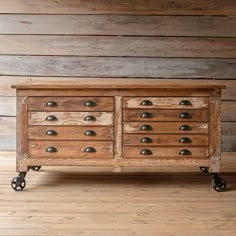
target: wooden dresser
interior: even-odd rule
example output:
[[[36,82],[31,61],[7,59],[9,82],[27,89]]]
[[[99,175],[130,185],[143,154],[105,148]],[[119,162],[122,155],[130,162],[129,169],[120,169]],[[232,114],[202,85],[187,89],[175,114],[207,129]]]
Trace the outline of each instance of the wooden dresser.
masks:
[[[217,191],[222,191],[227,187],[223,178],[219,177],[220,167],[220,100],[221,90],[224,86],[209,83],[197,84],[192,82],[174,83],[170,81],[161,83],[151,79],[81,79],[76,83],[30,83],[14,85],[12,87],[17,89],[17,170],[20,174],[12,180],[12,187],[16,190],[22,190],[25,186],[25,176],[29,169],[38,170],[43,166],[60,166],[64,165],[89,166],[106,166],[113,167],[116,171],[129,166],[153,167],[158,166],[174,167],[178,166],[189,167],[194,166],[199,167],[202,171],[211,173],[213,188]]]

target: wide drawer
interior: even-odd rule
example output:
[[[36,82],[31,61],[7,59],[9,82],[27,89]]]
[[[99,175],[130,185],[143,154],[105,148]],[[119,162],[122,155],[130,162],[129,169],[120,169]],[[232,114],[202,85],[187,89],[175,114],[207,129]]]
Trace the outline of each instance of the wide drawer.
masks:
[[[123,148],[123,157],[126,158],[207,158],[208,156],[208,148],[206,147],[155,147],[127,147],[127,146]]]
[[[28,115],[28,121],[29,125],[80,125],[84,126],[93,125],[100,125],[109,126],[113,124],[113,113],[111,112],[29,112]]]
[[[113,97],[29,97],[28,100],[28,109],[31,110],[60,111],[113,111]]]
[[[147,109],[124,109],[123,112],[123,120],[126,121],[180,121],[184,120],[195,121],[208,121],[209,111],[204,109],[202,110],[163,110],[157,109],[153,110]]]
[[[156,108],[169,109],[199,109],[208,108],[208,102],[209,104],[208,98],[204,97],[126,97],[124,98],[123,99],[123,108],[147,108],[152,109]]]
[[[28,129],[28,139],[33,140],[113,140],[113,127],[105,126],[29,126]]]
[[[204,133],[208,133],[208,123],[202,122],[124,122],[123,125],[123,133]]]
[[[113,141],[29,141],[28,151],[29,157],[34,158],[39,158],[43,157],[50,158],[113,158]]]
[[[208,146],[208,135],[204,134],[199,135],[197,134],[188,134],[186,135],[174,134],[128,134],[123,134],[123,145],[126,146],[178,146]]]

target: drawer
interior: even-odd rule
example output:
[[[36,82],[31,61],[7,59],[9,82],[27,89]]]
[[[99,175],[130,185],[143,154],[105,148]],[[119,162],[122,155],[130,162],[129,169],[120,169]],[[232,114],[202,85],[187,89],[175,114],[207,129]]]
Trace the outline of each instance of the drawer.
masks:
[[[28,129],[28,139],[33,140],[113,140],[113,127],[105,126],[29,126]]]
[[[113,111],[113,97],[29,97],[28,100],[28,110],[35,110],[40,111],[38,110],[47,111]]]
[[[48,158],[113,158],[113,141],[29,141],[28,151],[29,153],[29,157],[34,158],[39,158],[43,157]]]
[[[111,126],[113,123],[113,113],[111,112],[33,112],[33,111],[28,113],[28,121],[29,125],[82,125],[80,126],[98,125]]]
[[[208,135],[204,134],[199,135],[197,134],[189,134],[185,135],[175,134],[123,134],[123,145],[126,146],[208,146]]]
[[[123,108],[144,108],[153,109],[157,108],[168,109],[204,109],[208,108],[208,102],[209,102],[207,97],[127,97],[123,98]]]
[[[127,147],[127,146],[123,148],[123,157],[126,158],[207,158],[208,156],[208,148],[206,147],[171,147],[173,148],[165,147]]]
[[[124,122],[123,125],[123,133],[208,133],[208,123],[200,122],[150,122]]]
[[[209,111],[204,109],[202,110],[160,110],[154,109],[156,110],[144,109],[124,109],[123,112],[123,120],[126,121],[180,121],[184,120],[195,121],[208,121],[209,113]]]

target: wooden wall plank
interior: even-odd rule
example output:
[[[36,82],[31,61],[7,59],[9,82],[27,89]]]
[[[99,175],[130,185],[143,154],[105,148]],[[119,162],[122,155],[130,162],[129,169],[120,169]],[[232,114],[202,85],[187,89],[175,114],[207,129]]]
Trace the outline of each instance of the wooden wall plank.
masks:
[[[16,114],[16,97],[0,97],[0,116],[15,116]]]
[[[31,0],[30,2],[25,0],[0,0],[0,13],[37,13],[60,14],[134,14],[152,14],[165,15],[236,15],[236,11],[235,9],[236,5],[234,0],[215,1],[209,0],[174,0],[170,1],[162,0],[135,0],[137,1],[129,0],[124,1],[114,0],[97,0],[99,1],[89,0],[85,1],[81,0],[39,0]]]
[[[236,32],[235,28],[236,22],[236,17],[198,16],[150,16],[100,15],[24,15],[20,14],[16,15],[12,14],[2,14],[0,17],[0,34],[57,34],[88,35],[128,35],[151,36],[187,36],[210,37],[236,37]]]
[[[236,121],[236,102],[234,101],[223,101],[221,107],[222,121]]]
[[[56,57],[50,56],[0,56],[0,75],[20,75],[43,76],[68,76],[109,77],[144,77],[189,78],[217,78],[221,79],[226,78],[235,78],[236,70],[236,59],[193,59],[171,58],[131,58],[123,57],[125,58],[109,57],[64,57],[60,56]]]
[[[89,56],[130,56],[135,57],[139,56],[144,57],[178,57],[225,58],[236,58],[236,38],[203,38],[181,37],[125,37],[103,36],[80,36],[30,35],[0,35],[0,54],[36,55],[56,55]]]
[[[236,122],[222,122],[222,126],[221,130],[222,130],[221,134],[222,151],[236,151]]]

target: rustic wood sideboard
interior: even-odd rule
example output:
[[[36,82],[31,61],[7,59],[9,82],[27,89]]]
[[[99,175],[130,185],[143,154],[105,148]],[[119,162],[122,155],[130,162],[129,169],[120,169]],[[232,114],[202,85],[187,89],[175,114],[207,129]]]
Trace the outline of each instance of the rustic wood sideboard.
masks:
[[[37,171],[43,166],[108,166],[121,171],[123,167],[133,166],[148,167],[160,166],[173,167],[179,166],[184,167],[198,166],[203,171],[211,174],[213,188],[217,191],[223,191],[227,187],[224,179],[218,175],[220,171],[220,102],[221,90],[224,86],[207,82],[198,84],[192,82],[174,83],[170,81],[161,83],[151,79],[79,79],[77,83],[64,82],[40,83],[28,83],[11,86],[17,89],[17,159],[16,167],[19,174],[12,181],[11,185],[14,190],[23,190],[26,184],[25,179],[26,173],[31,169]]]

